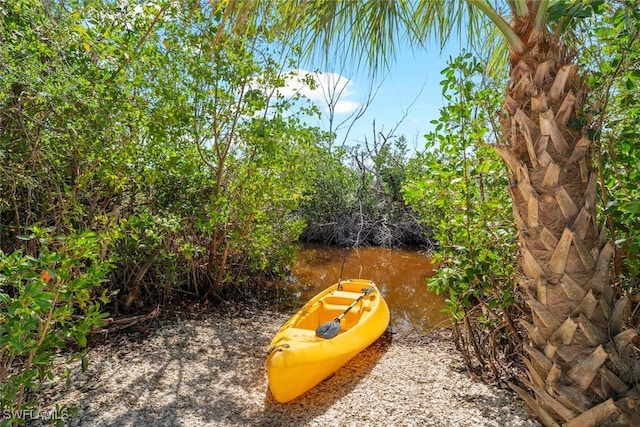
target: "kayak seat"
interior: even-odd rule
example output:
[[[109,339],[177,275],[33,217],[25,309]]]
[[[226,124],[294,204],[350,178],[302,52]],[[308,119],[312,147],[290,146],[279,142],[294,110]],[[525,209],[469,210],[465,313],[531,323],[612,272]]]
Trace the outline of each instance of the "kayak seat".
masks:
[[[323,301],[322,304],[322,313],[331,313],[336,315],[333,317],[336,317],[343,313],[343,312],[349,308],[349,304],[334,304]],[[361,309],[361,304],[357,304],[351,308],[347,314],[347,316],[352,313],[358,313]]]
[[[332,305],[340,306],[344,306],[344,310],[355,301],[359,295],[354,298],[347,296],[341,294],[350,294],[352,293],[342,293],[340,294],[336,294],[329,295],[321,300],[323,306],[334,306]],[[356,304],[356,308],[361,304]]]
[[[332,298],[333,297],[342,298],[346,299],[355,300],[362,295],[361,293],[342,291],[338,291],[336,290],[331,293]]]
[[[341,291],[348,291],[360,294],[364,288],[370,287],[374,284],[370,280],[351,279],[347,280],[343,280],[341,283]]]
[[[336,304],[329,303],[322,301],[321,305],[322,309],[322,313],[326,316],[328,312],[335,317],[336,317],[346,310],[350,305]],[[357,310],[357,306],[351,309],[350,311]]]
[[[337,304],[327,303],[325,299],[321,304],[322,306],[320,316],[320,324],[335,319],[347,310],[350,304]],[[346,313],[341,322],[341,329],[345,330],[349,329],[359,322],[361,312],[362,304],[357,304]]]
[[[323,307],[328,307],[340,305],[342,307],[332,307],[337,310],[341,308],[343,312],[350,304],[361,296],[361,293],[341,291],[333,291],[330,295],[326,297],[322,302]],[[360,300],[360,302],[351,310],[356,312],[360,310],[365,311],[371,311],[372,301],[375,296],[368,295]]]

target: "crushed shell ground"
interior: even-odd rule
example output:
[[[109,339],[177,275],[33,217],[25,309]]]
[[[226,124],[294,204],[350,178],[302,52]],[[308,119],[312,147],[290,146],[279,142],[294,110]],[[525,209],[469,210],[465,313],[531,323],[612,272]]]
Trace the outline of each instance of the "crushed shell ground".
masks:
[[[67,387],[60,380],[48,384],[41,405],[42,410],[52,411],[56,404],[74,407],[73,415],[64,422],[72,426],[391,426],[539,426],[513,392],[481,383],[465,372],[459,355],[444,333],[434,333],[427,335],[411,333],[386,334],[328,379],[302,396],[287,404],[278,404],[271,397],[264,368],[265,351],[273,335],[288,316],[266,311],[244,310],[240,312],[213,314],[195,319],[190,316],[156,323],[143,333],[113,335],[90,350],[88,371],[82,374],[78,366],[73,367],[71,386]]]

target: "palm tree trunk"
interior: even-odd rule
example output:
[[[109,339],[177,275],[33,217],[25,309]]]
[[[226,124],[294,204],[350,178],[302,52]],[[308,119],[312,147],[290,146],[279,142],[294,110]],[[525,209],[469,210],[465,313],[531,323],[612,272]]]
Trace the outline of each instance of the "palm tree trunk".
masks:
[[[520,290],[532,313],[532,321],[520,320],[531,341],[525,346],[523,359],[528,377],[521,380],[528,390],[512,385],[546,426],[640,425],[640,365],[636,348],[638,333],[626,324],[628,316],[628,300],[624,297],[618,298],[610,281],[609,266],[614,250],[613,244],[607,241],[606,230],[596,224],[596,175],[592,170],[590,141],[576,118],[585,97],[584,86],[570,55],[558,44],[530,31],[531,25],[524,25],[522,40],[528,40],[527,53],[513,58],[505,105],[505,126],[508,143],[498,150],[510,170],[510,188],[521,248],[520,264],[522,275]]]

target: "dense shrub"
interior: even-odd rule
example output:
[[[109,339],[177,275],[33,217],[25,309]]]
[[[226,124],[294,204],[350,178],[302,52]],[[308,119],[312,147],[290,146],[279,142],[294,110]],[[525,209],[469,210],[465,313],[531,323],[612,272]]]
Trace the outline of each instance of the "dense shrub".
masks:
[[[594,119],[590,137],[595,141],[595,157],[600,175],[602,205],[606,207],[603,220],[612,239],[616,240],[617,248],[614,265],[614,275],[619,281],[624,291],[636,293],[640,290],[640,190],[638,184],[640,180],[640,102],[637,93],[640,83],[640,11],[632,1],[611,3],[597,25],[584,30],[590,47],[581,51],[582,66],[590,71],[587,81],[589,85],[588,113]]]
[[[436,130],[426,135],[426,148],[411,162],[408,180],[403,189],[405,198],[419,214],[421,219],[432,228],[439,248],[434,254],[434,262],[439,265],[435,277],[429,280],[429,288],[447,296],[447,311],[455,322],[454,329],[457,344],[469,366],[479,365],[501,378],[510,365],[506,361],[517,346],[520,338],[512,317],[518,312],[515,271],[517,249],[514,226],[507,191],[508,181],[505,168],[493,145],[496,139],[493,113],[498,110],[501,98],[499,92],[486,81],[480,63],[469,54],[450,59],[448,67],[442,71],[443,95],[447,103],[440,111],[440,118],[433,121]]]
[[[103,305],[108,302],[106,292],[99,289],[101,283],[105,282],[112,267],[110,260],[104,258],[105,246],[99,235],[87,230],[61,237],[50,235],[51,230],[32,227],[30,235],[19,237],[35,245],[38,253],[37,257],[30,256],[19,250],[7,255],[0,251],[0,409],[36,409],[34,395],[42,380],[54,378],[54,362],[59,365],[58,352],[71,344],[80,351],[67,354],[67,363],[78,359],[82,359],[82,366],[86,367],[87,360],[84,355],[89,333],[96,327],[103,325],[102,321],[108,314],[103,312]]]
[[[231,292],[247,292],[257,281],[282,274],[293,255],[293,246],[304,224],[293,212],[308,192],[312,178],[310,168],[324,134],[302,121],[311,110],[301,99],[282,97],[275,89],[286,82],[281,65],[267,51],[278,40],[268,28],[246,28],[245,34],[236,36],[217,31],[222,16],[208,3],[144,3],[86,1],[58,3],[22,0],[0,5],[0,354],[2,358],[2,408],[23,409],[33,404],[30,392],[41,378],[50,377],[54,353],[69,344],[84,348],[87,334],[105,315],[105,303],[112,315],[177,301],[183,297],[221,299]],[[282,52],[295,53],[282,44]]]
[[[434,243],[429,229],[420,222],[417,214],[405,203],[401,188],[406,178],[406,169],[411,157],[404,136],[396,137],[390,134],[377,133],[374,141],[355,146],[343,151],[325,151],[314,176],[312,191],[307,199],[302,202],[299,211],[306,224],[300,240],[349,247],[367,245],[394,247],[410,245],[431,249]]]

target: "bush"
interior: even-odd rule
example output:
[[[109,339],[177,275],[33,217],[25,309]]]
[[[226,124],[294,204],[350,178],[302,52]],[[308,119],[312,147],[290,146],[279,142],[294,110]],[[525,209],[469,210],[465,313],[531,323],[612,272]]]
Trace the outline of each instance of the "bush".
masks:
[[[280,64],[269,56],[267,43],[275,37],[268,28],[247,29],[246,37],[218,36],[219,14],[214,5],[195,3],[186,9],[177,4],[156,5],[90,1],[72,5],[46,4],[36,0],[26,0],[3,5],[0,38],[0,58],[6,59],[0,82],[0,225],[0,250],[36,254],[35,241],[21,241],[16,237],[35,225],[53,228],[55,236],[72,235],[79,229],[89,229],[111,242],[106,250],[115,265],[107,288],[120,291],[111,306],[117,312],[140,309],[148,305],[166,303],[183,296],[225,298],[224,291],[250,287],[255,278],[283,274],[303,224],[293,213],[311,185],[309,171],[321,133],[303,123],[302,118],[313,109],[293,109],[301,100],[280,96],[276,89],[286,82]]]
[[[69,362],[80,359],[84,368],[87,363],[85,352],[88,334],[95,328],[103,325],[102,319],[109,315],[101,310],[108,301],[107,295],[98,291],[113,267],[111,261],[103,258],[104,248],[98,235],[87,230],[63,237],[51,237],[48,229],[33,227],[31,236],[21,237],[37,244],[37,256],[30,256],[19,250],[7,255],[0,253],[0,409],[18,411],[36,408],[36,394],[42,381],[54,378],[54,363],[61,354]],[[58,353],[70,346],[76,351]]]
[[[432,248],[431,232],[420,223],[416,214],[405,202],[400,190],[405,180],[405,170],[410,159],[405,138],[379,133],[373,143],[365,142],[364,147],[357,146],[348,151],[323,151],[314,171],[313,191],[302,201],[299,212],[307,224],[301,236],[302,241],[344,246],[373,245],[391,247],[410,245],[421,246],[427,249]]]
[[[605,207],[603,222],[607,223],[608,230],[617,247],[613,269],[613,273],[625,293],[640,293],[640,188],[637,184],[640,180],[640,100],[637,95],[640,79],[640,11],[629,1],[610,5],[609,12],[603,15],[596,25],[585,29],[585,40],[591,41],[591,48],[580,49],[581,66],[591,71],[588,76],[589,93],[587,113],[593,118],[593,126],[589,135],[594,142],[594,157],[597,163],[601,188],[599,194]]]

